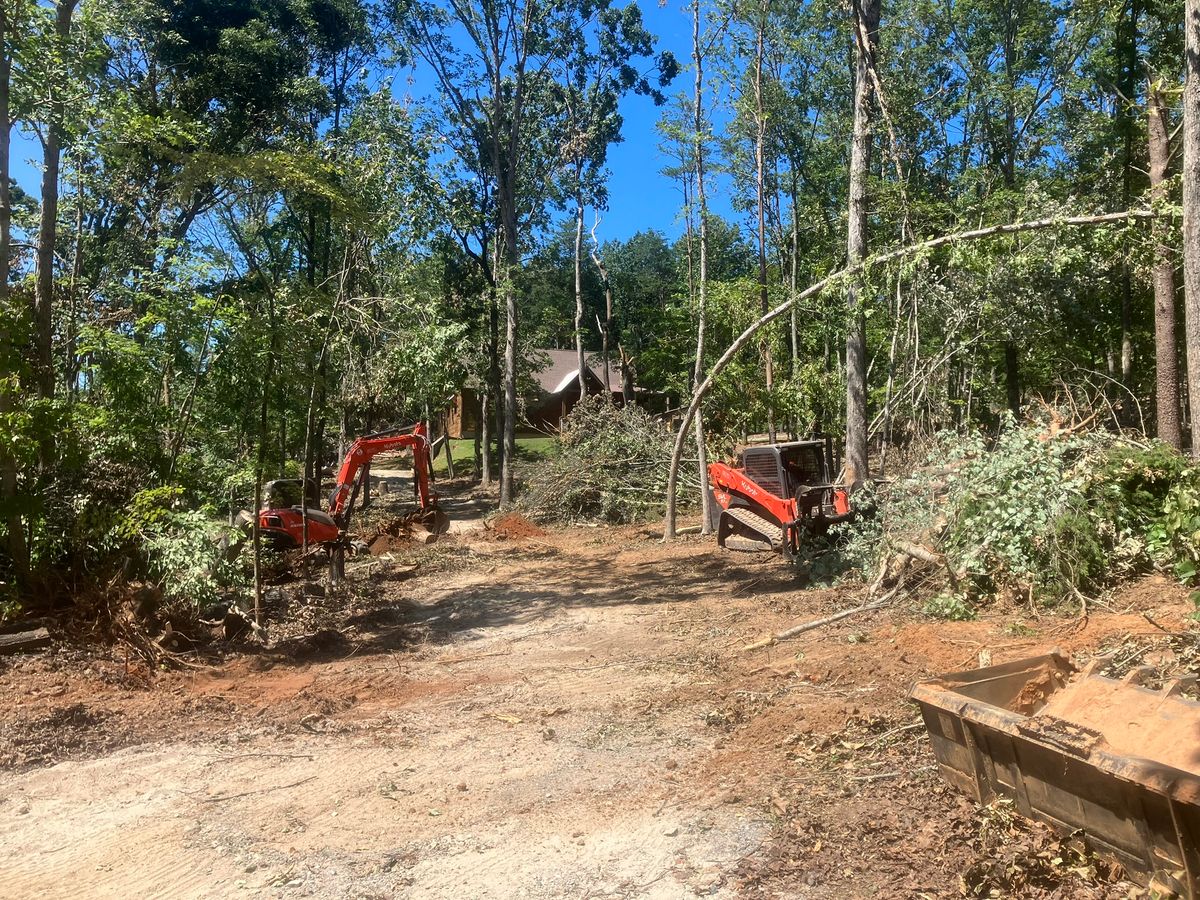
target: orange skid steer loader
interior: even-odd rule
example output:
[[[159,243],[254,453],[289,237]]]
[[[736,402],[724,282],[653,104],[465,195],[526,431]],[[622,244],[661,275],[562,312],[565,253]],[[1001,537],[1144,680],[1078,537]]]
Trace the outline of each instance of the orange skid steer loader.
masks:
[[[736,465],[713,463],[708,468],[711,496],[710,513],[720,546],[732,549],[781,551],[788,561],[796,560],[806,536],[825,533],[831,525],[852,518],[848,487],[832,481],[835,472],[832,439],[827,438],[745,447]]]

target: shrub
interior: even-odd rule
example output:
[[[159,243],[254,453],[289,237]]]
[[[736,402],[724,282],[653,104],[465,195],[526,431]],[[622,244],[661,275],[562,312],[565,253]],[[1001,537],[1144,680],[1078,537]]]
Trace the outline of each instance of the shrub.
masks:
[[[242,570],[226,559],[221,529],[197,510],[171,513],[143,534],[143,544],[148,566],[148,573],[160,587],[166,600],[180,607],[195,610],[218,599],[230,588],[238,585],[243,578]]]
[[[199,511],[179,509],[182,504],[182,490],[177,487],[157,487],[137,492],[109,536],[114,544],[123,546],[139,560],[137,571],[126,574],[147,577],[160,587],[166,600],[180,607],[195,609],[219,598],[229,588],[237,585],[244,579],[239,567],[226,559],[224,547],[232,534]]]
[[[1007,428],[989,448],[980,435],[940,435],[924,466],[881,491],[879,518],[846,528],[846,557],[854,559],[864,573],[873,572],[899,541],[934,544],[958,576],[957,592],[935,582],[925,600],[926,611],[938,617],[961,618],[998,594],[1033,595],[1045,605],[1072,598],[1157,566],[1172,567],[1182,579],[1195,579],[1200,571],[1200,472],[1178,453],[1163,444],[1135,445],[1108,433],[1058,433],[1037,423]]]
[[[669,463],[675,435],[636,406],[618,407],[602,397],[589,397],[580,402],[563,420],[556,451],[531,470],[519,505],[534,520],[581,521],[596,520],[617,524],[641,522],[663,514]],[[680,475],[679,496],[682,503],[695,499],[698,487],[698,469],[695,459],[685,459]]]

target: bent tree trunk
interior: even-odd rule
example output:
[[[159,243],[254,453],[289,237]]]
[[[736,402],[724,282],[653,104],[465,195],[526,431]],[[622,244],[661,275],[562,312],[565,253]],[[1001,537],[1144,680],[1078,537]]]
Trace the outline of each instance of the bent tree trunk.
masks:
[[[687,432],[702,402],[716,379],[729,363],[755,336],[760,330],[791,310],[796,304],[822,293],[833,285],[859,274],[869,267],[883,266],[915,255],[925,254],[952,244],[1023,232],[1068,227],[1097,227],[1143,220],[1154,220],[1159,214],[1152,210],[1140,209],[1098,215],[1043,219],[988,227],[944,235],[913,244],[909,244],[848,266],[812,284],[803,291],[772,309],[768,314],[746,328],[730,345],[713,365],[704,381],[695,387],[691,402],[685,411],[677,434],[669,468],[664,525],[664,540],[675,538],[675,510],[679,468]]]
[[[872,91],[870,73],[880,18],[880,0],[862,0],[862,4],[854,3],[855,27],[865,40],[856,43],[856,65],[853,133],[849,177],[849,206],[847,240],[848,261],[852,264],[866,258],[868,250],[867,221],[867,179],[870,167]],[[846,342],[846,377],[847,381],[845,482],[852,485],[868,477],[868,428],[866,403],[866,322],[859,286],[851,282],[847,291],[848,327]]]

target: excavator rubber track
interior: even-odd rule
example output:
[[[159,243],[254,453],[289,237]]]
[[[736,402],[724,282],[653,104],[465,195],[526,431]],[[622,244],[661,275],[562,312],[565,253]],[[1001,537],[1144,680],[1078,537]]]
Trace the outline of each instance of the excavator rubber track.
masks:
[[[751,543],[767,543],[772,551],[782,548],[784,537],[783,528],[774,522],[745,507],[731,507],[723,511],[722,516],[735,521],[744,529],[762,537],[757,538],[747,535],[727,526],[718,530],[719,544],[735,550],[759,548],[740,546],[736,538]],[[734,538],[734,542],[729,541]]]

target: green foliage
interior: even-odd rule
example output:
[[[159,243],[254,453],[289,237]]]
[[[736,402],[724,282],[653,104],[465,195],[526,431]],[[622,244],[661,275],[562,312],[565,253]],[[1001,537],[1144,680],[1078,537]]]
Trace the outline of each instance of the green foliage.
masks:
[[[673,433],[635,406],[619,407],[596,395],[577,404],[563,421],[557,453],[531,468],[520,505],[531,518],[547,521],[600,521],[618,524],[642,522],[662,515]],[[698,475],[694,461],[681,472],[681,497],[695,496]]]
[[[1147,546],[1154,558],[1164,565],[1171,567],[1177,577],[1187,584],[1200,584],[1200,470],[1192,468],[1185,471],[1185,477],[1170,485],[1163,503],[1161,514],[1155,519],[1147,530]]]
[[[118,538],[129,539],[164,530],[170,522],[182,499],[182,489],[176,486],[163,486],[142,490],[135,494],[114,527],[113,532]]]
[[[147,561],[147,573],[161,588],[166,599],[178,606],[194,610],[221,597],[230,588],[245,588],[245,571],[226,558],[222,538],[227,541],[233,533],[216,525],[199,511],[172,511],[155,519],[154,523],[142,529],[143,546]]]
[[[973,605],[966,597],[961,594],[948,591],[943,591],[927,601],[923,608],[925,614],[934,618],[944,619],[954,621],[965,621],[975,618],[975,610]]]
[[[881,490],[879,516],[845,527],[844,555],[864,573],[872,573],[900,540],[937,548],[958,578],[957,590],[936,588],[945,580],[940,575],[924,608],[931,615],[946,618],[967,618],[978,605],[1004,594],[1022,600],[1028,595],[1049,606],[1158,566],[1172,568],[1184,580],[1195,579],[1200,558],[1200,476],[1179,453],[1161,444],[1133,445],[1107,433],[1057,433],[1056,423],[1007,427],[991,445],[980,436],[940,435],[924,464],[910,476]]]

